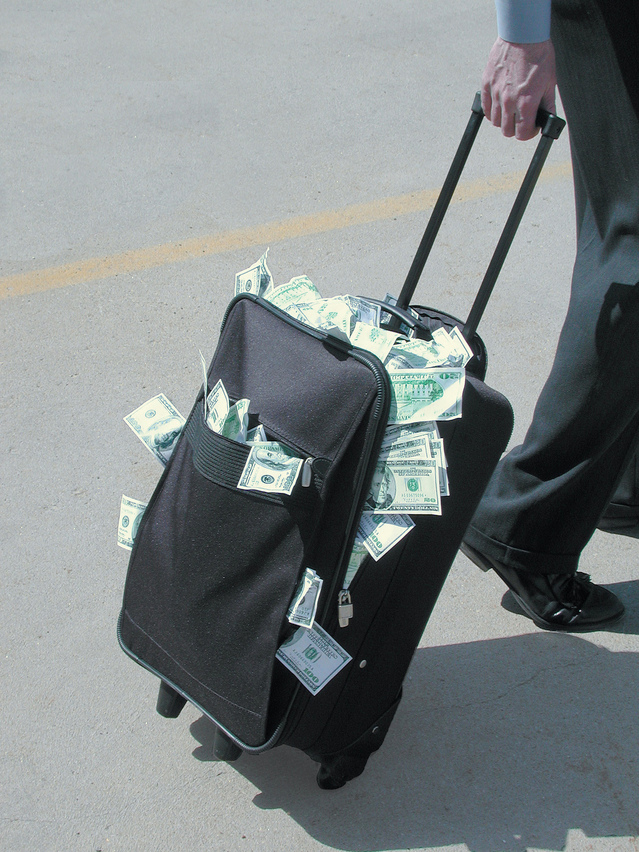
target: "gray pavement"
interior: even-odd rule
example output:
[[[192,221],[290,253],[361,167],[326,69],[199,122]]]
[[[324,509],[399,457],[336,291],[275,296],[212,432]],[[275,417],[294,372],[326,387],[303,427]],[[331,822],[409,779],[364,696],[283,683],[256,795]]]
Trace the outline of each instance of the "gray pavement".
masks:
[[[2,476],[0,630],[0,848],[7,851],[105,850],[421,850],[621,852],[639,851],[638,719],[639,591],[636,542],[596,533],[581,565],[626,602],[628,616],[611,632],[575,636],[548,634],[500,605],[504,586],[459,555],[415,656],[394,726],[363,776],[333,794],[318,790],[312,761],[285,747],[228,765],[212,759],[212,725],[189,705],[177,721],[163,720],[154,711],[157,681],[121,653],[114,635],[128,559],[115,538],[121,493],[146,500],[161,469],[121,420],[124,415],[161,390],[186,415],[199,385],[198,348],[211,357],[235,272],[251,264],[270,242],[269,262],[277,282],[306,272],[325,295],[353,292],[378,296],[398,291],[426,221],[428,210],[408,212],[410,195],[438,188],[464,125],[495,28],[490,0],[453,0],[449,3],[259,0],[230,3],[71,0],[46,3],[6,1],[0,38],[2,234],[0,260]],[[574,242],[567,139],[555,147],[480,329],[490,352],[488,382],[511,398],[517,417],[513,442],[521,438],[552,357],[567,298]],[[464,179],[465,199],[453,206],[416,299],[464,315],[513,196],[498,180],[524,168],[532,147],[505,141],[486,126]]]

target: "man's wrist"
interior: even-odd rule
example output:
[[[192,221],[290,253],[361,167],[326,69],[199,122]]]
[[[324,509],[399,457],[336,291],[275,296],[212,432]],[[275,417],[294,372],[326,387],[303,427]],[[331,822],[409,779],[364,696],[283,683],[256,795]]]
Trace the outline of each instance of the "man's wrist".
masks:
[[[544,42],[550,38],[551,0],[495,0],[498,33],[501,39],[508,42],[523,44]]]

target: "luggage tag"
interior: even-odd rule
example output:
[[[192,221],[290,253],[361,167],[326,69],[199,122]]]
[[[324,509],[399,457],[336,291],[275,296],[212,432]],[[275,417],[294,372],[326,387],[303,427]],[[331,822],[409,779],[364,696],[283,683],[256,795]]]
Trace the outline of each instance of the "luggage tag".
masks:
[[[307,568],[304,573],[295,595],[287,613],[288,621],[292,624],[309,629],[313,628],[323,581],[313,569]]]

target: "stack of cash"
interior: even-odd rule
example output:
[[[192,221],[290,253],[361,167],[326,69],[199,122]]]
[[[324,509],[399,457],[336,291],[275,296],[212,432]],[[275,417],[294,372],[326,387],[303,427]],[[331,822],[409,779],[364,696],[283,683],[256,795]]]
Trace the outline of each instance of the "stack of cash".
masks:
[[[146,402],[123,419],[162,466],[166,465],[172,454],[186,421],[164,394],[159,394]],[[117,541],[119,546],[131,551],[139,524],[147,504],[123,495],[121,501]]]
[[[231,440],[251,445],[251,450],[238,484],[240,489],[261,491],[265,493],[291,495],[304,463],[292,450],[280,442],[268,441],[264,428],[261,423],[251,430],[248,429],[250,400],[246,399],[239,400],[231,406],[224,384],[220,379],[205,399],[206,425],[213,431]]]
[[[297,276],[286,284],[276,286],[266,263],[268,249],[258,262],[236,275],[235,293],[250,292],[260,296],[304,324],[323,331],[356,347],[372,353],[383,363],[389,375],[392,393],[388,425],[348,567],[345,590],[367,555],[378,561],[415,526],[410,515],[421,514],[441,515],[441,499],[449,494],[444,447],[436,423],[461,417],[466,365],[474,354],[457,327],[435,330],[430,341],[412,337],[409,327],[403,326],[401,334],[380,327],[388,315],[377,305],[351,294],[324,299],[307,276]],[[387,303],[396,303],[392,296],[386,296]]]

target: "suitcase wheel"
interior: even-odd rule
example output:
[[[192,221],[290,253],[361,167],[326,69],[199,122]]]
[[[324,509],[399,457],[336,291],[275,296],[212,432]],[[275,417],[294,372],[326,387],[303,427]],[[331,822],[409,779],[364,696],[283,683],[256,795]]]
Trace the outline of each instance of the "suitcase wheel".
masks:
[[[186,703],[186,699],[179,693],[162,680],[159,689],[156,710],[162,716],[166,718],[177,718],[182,710]]]
[[[344,757],[339,761],[339,765],[334,765],[329,769],[327,765],[322,764],[319,769],[316,780],[319,787],[324,790],[332,790],[341,788],[350,780],[360,775],[364,771],[368,757],[358,757],[352,758]]]
[[[237,760],[242,754],[242,749],[225,734],[221,729],[217,728],[215,734],[213,747],[216,758],[223,761],[230,762]]]

